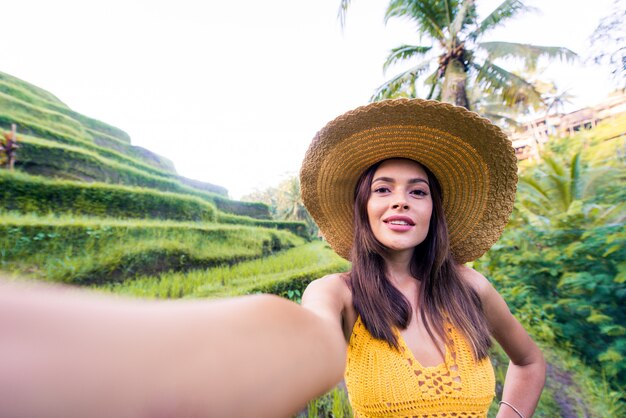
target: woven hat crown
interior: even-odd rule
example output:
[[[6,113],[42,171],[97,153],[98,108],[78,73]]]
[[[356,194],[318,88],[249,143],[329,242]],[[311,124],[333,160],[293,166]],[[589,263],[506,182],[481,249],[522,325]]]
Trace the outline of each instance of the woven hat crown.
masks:
[[[499,238],[512,211],[517,181],[517,162],[511,142],[503,132],[489,121],[466,109],[441,102],[417,99],[397,99],[377,102],[349,111],[330,122],[316,134],[305,156],[300,173],[302,195],[304,203],[332,248],[342,257],[349,258],[353,237],[353,212],[355,187],[361,174],[376,162],[391,158],[408,158],[425,166],[437,177],[443,192],[443,205],[448,226],[451,252],[458,263],[462,263],[476,259],[486,252]]]

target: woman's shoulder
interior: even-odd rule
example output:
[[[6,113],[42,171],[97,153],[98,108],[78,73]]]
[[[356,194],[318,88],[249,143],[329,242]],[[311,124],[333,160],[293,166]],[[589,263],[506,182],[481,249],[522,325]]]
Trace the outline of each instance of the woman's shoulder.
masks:
[[[348,283],[348,273],[336,273],[322,277],[311,282],[307,287],[302,298],[302,305],[320,315],[328,318],[332,320],[337,320],[343,331],[346,341],[348,341],[356,318],[352,304],[352,295]]]
[[[472,268],[465,265],[459,265],[458,270],[460,277],[475,290],[482,299],[487,295],[493,291],[493,287],[487,278],[482,274]]]
[[[303,295],[303,303],[309,305],[314,303],[324,305],[331,308],[332,310],[344,314],[352,308],[352,294],[348,282],[349,275],[346,273],[333,273],[312,281],[307,287]]]
[[[333,295],[342,299],[352,296],[348,283],[348,273],[333,273],[314,280],[307,286],[306,292],[323,293]]]

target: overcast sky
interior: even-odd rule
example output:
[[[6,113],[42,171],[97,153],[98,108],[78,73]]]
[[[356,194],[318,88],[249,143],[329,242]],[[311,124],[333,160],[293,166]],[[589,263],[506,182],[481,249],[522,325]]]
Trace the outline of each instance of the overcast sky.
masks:
[[[74,0],[6,0],[3,5],[0,70],[48,90],[74,110],[129,132],[132,142],[172,159],[179,174],[226,187],[233,198],[273,185],[289,175],[297,174],[305,151],[316,131],[340,113],[366,103],[375,88],[394,73],[382,73],[382,64],[391,48],[404,43],[417,44],[412,25],[396,19],[384,25],[383,16],[387,0],[353,0],[343,32],[337,19],[338,0],[202,1],[118,0],[96,1]],[[588,38],[602,17],[609,13],[612,0],[528,0],[540,11],[512,20],[505,29],[494,31],[488,39],[568,47],[584,57],[588,53]],[[570,110],[600,102],[612,89],[607,69],[579,64],[551,66],[544,75],[576,96]],[[483,17],[501,2],[494,0],[477,0]]]

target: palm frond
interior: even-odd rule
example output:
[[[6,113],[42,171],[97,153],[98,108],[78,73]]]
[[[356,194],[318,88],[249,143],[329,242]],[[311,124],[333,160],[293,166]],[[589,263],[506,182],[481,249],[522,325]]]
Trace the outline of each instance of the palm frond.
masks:
[[[620,202],[614,205],[613,205],[608,208],[603,208],[604,210],[594,219],[593,224],[594,226],[607,225],[614,225],[623,224],[626,219],[626,202]]]
[[[536,196],[540,198],[543,203],[548,203],[551,201],[549,192],[535,179],[529,176],[523,175],[519,177],[519,182],[528,186],[536,192]]]
[[[441,79],[439,75],[439,69],[437,69],[426,78],[425,78],[424,82],[425,86],[430,86],[426,99],[433,100],[440,100],[441,92],[441,85],[440,81]],[[437,86],[439,88],[437,91]]]
[[[554,202],[560,205],[561,210],[566,211],[569,207],[573,199],[572,195],[570,193],[571,187],[571,179],[567,177],[566,173],[567,167],[557,159],[544,155],[543,158],[544,163],[550,168],[552,172],[548,172],[546,177],[551,183],[557,198]]]
[[[562,163],[554,158],[546,155],[544,155],[543,158],[544,161],[547,165],[552,171],[551,175],[552,174],[560,178],[565,178],[566,169]]]
[[[388,67],[400,61],[405,60],[417,55],[424,55],[433,48],[429,46],[423,46],[403,45],[392,49],[383,66],[383,70],[386,71]]]
[[[540,58],[546,58],[559,59],[571,62],[577,58],[577,54],[567,48],[562,47],[542,46],[505,42],[482,42],[477,45],[488,53],[488,59],[492,61],[501,58],[517,58],[523,60],[525,69],[531,71],[535,71],[537,62]]]
[[[481,100],[470,100],[470,106],[473,111],[490,120],[497,125],[504,129],[517,128],[520,126],[517,117],[519,113],[499,102],[494,102],[483,99]]]
[[[452,13],[452,8],[450,4],[450,0],[443,0],[443,3],[445,7],[445,11],[446,25],[449,29],[453,20]]]
[[[490,95],[484,93],[480,88],[481,87],[471,83],[468,87],[468,99],[470,104],[470,108],[477,113],[491,120],[497,125],[504,129],[518,129],[521,125],[519,118],[520,114],[524,113],[524,110],[517,107],[513,107],[509,106],[497,97]]]
[[[465,0],[459,10],[454,17],[449,30],[452,39],[456,38],[458,33],[462,30],[465,23],[466,23],[471,11],[475,9],[475,4],[474,0]]]
[[[495,124],[503,129],[507,128],[519,128],[520,124],[517,119],[503,113],[499,113],[496,111],[489,111],[491,110],[482,111],[477,108],[473,109],[482,116],[490,120]]]
[[[502,68],[487,60],[485,60],[481,65],[475,62],[471,62],[470,65],[477,73],[476,78],[476,83],[485,93],[497,96],[505,103],[509,106],[531,106],[537,108],[543,105],[543,99],[540,93],[535,89],[533,85],[519,76]]]
[[[433,0],[412,1],[400,0],[391,0],[385,14],[385,22],[388,22],[391,17],[406,18],[416,22],[418,25],[417,29],[420,34],[426,34],[444,45],[446,37],[443,29],[446,25],[444,19],[445,14],[439,1]]]
[[[533,11],[536,9],[526,6],[522,0],[505,0],[484,19],[479,24],[476,30],[472,32],[469,36],[470,39],[475,40],[488,31],[500,25],[505,21],[523,12]]]
[[[408,70],[397,75],[377,88],[369,100],[372,102],[390,98],[403,97],[416,97],[416,90],[415,85],[418,79],[430,66],[430,61],[425,61]]]

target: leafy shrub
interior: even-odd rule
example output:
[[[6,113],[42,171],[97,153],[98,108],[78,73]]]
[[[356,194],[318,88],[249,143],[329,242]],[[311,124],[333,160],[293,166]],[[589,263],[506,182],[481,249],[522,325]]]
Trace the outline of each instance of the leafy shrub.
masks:
[[[586,362],[601,367],[613,385],[624,385],[626,381],[626,312],[623,307],[626,303],[626,235],[624,227],[624,204],[626,193],[623,184],[623,163],[617,156],[611,164],[602,161],[603,167],[593,166],[584,153],[596,151],[593,146],[583,153],[566,147],[567,163],[560,158],[552,157],[525,170],[524,176],[536,179],[531,188],[520,185],[513,218],[500,240],[486,255],[475,263],[479,270],[488,275],[505,295],[513,310],[536,335],[547,341],[579,353]],[[611,167],[612,178],[623,186],[612,188],[595,178],[595,171],[604,167]],[[595,187],[582,187],[593,183]]]

